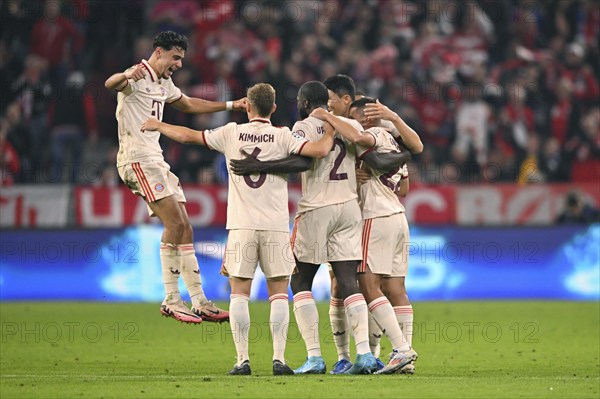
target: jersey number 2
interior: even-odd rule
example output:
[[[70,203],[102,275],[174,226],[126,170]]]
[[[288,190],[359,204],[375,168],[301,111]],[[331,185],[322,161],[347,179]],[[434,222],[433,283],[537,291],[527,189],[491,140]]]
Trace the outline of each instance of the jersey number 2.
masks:
[[[340,152],[335,160],[332,168],[329,175],[329,179],[332,181],[348,180],[348,173],[337,173],[340,166],[346,155],[346,148],[343,141],[339,138],[334,138],[334,145],[331,151],[335,151],[335,148],[338,147],[340,148]]]

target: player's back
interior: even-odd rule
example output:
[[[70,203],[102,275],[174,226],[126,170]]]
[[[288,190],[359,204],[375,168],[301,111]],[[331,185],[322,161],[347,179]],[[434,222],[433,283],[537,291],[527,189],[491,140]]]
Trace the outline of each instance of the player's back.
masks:
[[[298,213],[300,213],[330,205],[343,203],[357,198],[355,167],[356,148],[343,139],[340,134],[336,133],[332,149],[326,157],[314,160],[312,168],[301,174],[302,184],[302,197],[298,204]],[[313,117],[309,117],[296,123],[293,128],[293,134],[303,137],[311,141],[318,141],[324,133],[324,121]],[[343,118],[346,122],[350,123],[358,129],[362,130],[360,124],[354,120]]]
[[[365,183],[360,186],[359,193],[359,201],[362,211],[363,219],[367,219],[404,212],[404,208],[398,199],[397,194],[402,177],[401,168],[396,168],[391,171],[384,173],[371,167],[363,162],[361,167],[370,172],[371,176]],[[386,129],[379,127],[374,127],[367,130],[368,134],[372,134],[375,139],[375,145],[371,148],[380,153],[400,152],[400,148],[392,135]],[[371,149],[367,149],[359,148],[359,159],[367,152]]]
[[[264,173],[247,176],[239,176],[229,172],[229,187],[227,223],[227,229],[241,229],[289,231],[289,218],[287,181],[284,176]],[[225,154],[229,171],[229,160],[234,159],[241,159],[247,154],[263,161],[280,159],[286,157],[290,154],[299,152],[305,140],[294,138],[288,127],[273,127],[267,119],[254,119],[248,123],[239,125],[231,123],[221,128],[204,132],[207,145],[212,148]]]

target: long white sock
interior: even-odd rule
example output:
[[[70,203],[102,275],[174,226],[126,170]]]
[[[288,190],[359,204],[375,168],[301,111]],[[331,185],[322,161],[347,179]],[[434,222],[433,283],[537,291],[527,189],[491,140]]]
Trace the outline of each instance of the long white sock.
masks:
[[[389,301],[385,296],[382,296],[369,303],[368,308],[376,322],[380,327],[381,329],[391,341],[393,349],[402,352],[410,350],[410,347],[403,335],[395,316],[394,310]]]
[[[338,355],[338,360],[347,359],[345,360],[350,360],[350,329],[346,315],[346,312],[344,306],[344,300],[332,297],[330,302],[329,315],[331,328],[333,335],[334,342],[336,346]]]
[[[348,296],[344,301],[345,313],[355,341],[357,355],[360,355],[370,353],[368,334],[368,307],[362,294],[359,293]]]
[[[165,297],[168,303],[173,303],[181,299],[178,287],[178,279],[181,273],[180,262],[180,254],[176,244],[165,243],[161,242],[160,247],[160,256],[163,282],[165,291]]]
[[[195,254],[195,250],[193,244],[180,244],[179,247],[181,254],[181,261],[182,277],[189,294],[191,301],[193,307],[198,307],[207,302],[207,300],[202,287],[198,262]]]
[[[250,325],[249,302],[249,298],[247,295],[235,294],[230,294],[230,325],[237,354],[237,365],[241,365],[245,360],[249,360],[248,347],[248,336]]]
[[[369,330],[369,344],[371,352],[375,357],[379,358],[381,349],[380,344],[381,337],[383,333],[381,329],[373,317],[372,313],[369,311],[369,322],[368,326]]]
[[[297,324],[306,346],[309,357],[314,356],[321,356],[319,336],[319,320],[318,311],[311,291],[303,291],[295,294],[293,298],[294,306],[294,313]]]
[[[395,306],[394,309],[397,321],[409,345],[412,347],[413,327],[413,309],[411,304],[406,306]]]
[[[271,307],[270,312],[270,329],[273,342],[273,360],[279,360],[285,364],[284,354],[286,346],[289,323],[289,307],[287,294],[282,293],[280,294],[276,294],[269,297]]]

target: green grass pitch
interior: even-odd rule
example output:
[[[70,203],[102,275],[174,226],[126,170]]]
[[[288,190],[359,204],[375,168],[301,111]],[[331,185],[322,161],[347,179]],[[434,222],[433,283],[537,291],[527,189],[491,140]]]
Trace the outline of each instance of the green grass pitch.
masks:
[[[302,397],[311,398],[407,398],[411,397],[478,398],[508,397],[555,398],[600,398],[600,307],[598,302],[484,302],[435,302],[415,303],[415,332],[413,344],[420,356],[413,376],[338,376],[326,375],[273,377],[271,370],[272,348],[268,328],[269,303],[253,303],[250,308],[253,324],[250,347],[253,376],[226,376],[236,358],[228,324],[204,323],[198,326],[184,325],[159,316],[159,304],[44,302],[1,303],[0,398],[74,398],[97,397],[175,398],[180,397],[238,398],[249,397],[272,398]],[[328,303],[319,304],[323,354],[329,368],[337,360],[327,318]],[[304,345],[294,324],[293,314],[286,357],[291,367],[298,367],[305,358]],[[389,341],[383,338],[382,357],[390,351]]]

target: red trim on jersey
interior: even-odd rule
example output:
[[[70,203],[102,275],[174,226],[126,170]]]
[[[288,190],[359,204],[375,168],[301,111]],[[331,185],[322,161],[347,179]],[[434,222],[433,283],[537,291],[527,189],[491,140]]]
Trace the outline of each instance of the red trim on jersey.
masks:
[[[269,119],[259,118],[254,118],[250,120],[249,119],[249,123],[254,122],[259,122],[271,124],[271,121]]]
[[[308,142],[309,141],[306,141],[303,143],[302,144],[298,151],[298,155],[301,155],[302,150],[304,147]]]
[[[143,60],[142,60],[141,64],[148,72],[151,78],[151,79],[153,83],[156,79],[154,77],[154,73],[152,70],[151,66],[147,65],[147,61]]]
[[[132,164],[132,168],[134,171],[147,200],[150,202],[156,201],[155,197],[152,191],[144,173],[138,161]]]
[[[204,145],[209,149],[211,149],[208,144],[206,140],[206,135],[205,137],[206,130],[202,130],[202,140],[204,141]]]
[[[295,218],[293,227],[290,241],[292,253],[294,249],[297,231],[299,222],[301,218],[301,215],[299,215]]]
[[[377,140],[376,136],[371,132],[368,130],[363,132],[364,133],[369,133],[374,139],[374,143],[369,147],[371,148],[375,147]]]
[[[180,93],[180,95],[176,100],[169,102],[167,102],[168,104],[172,104],[178,101],[183,97],[183,93]]]
[[[362,261],[359,265],[358,269],[358,273],[365,273],[367,269],[368,251],[368,247],[369,241],[372,222],[373,219],[366,219],[363,224],[362,241],[363,252],[362,253]]]

